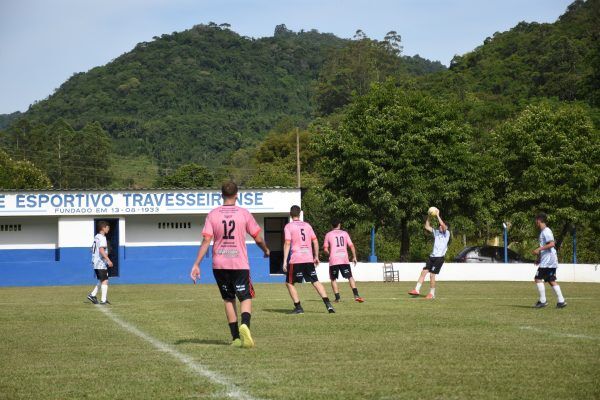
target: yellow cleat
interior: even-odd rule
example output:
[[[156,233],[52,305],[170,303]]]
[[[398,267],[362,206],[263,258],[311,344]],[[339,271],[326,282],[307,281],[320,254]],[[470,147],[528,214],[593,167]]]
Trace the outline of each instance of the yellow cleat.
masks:
[[[239,329],[241,340],[241,347],[244,348],[253,348],[255,345],[249,329],[247,325],[246,324],[242,324]]]
[[[242,342],[240,338],[237,338],[233,340],[231,344],[232,347],[236,347],[238,348],[242,347]]]

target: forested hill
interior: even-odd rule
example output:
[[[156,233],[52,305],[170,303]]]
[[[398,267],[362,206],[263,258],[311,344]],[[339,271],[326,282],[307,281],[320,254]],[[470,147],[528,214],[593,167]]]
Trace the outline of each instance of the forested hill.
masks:
[[[123,155],[147,154],[164,166],[175,166],[181,163],[196,162],[213,167],[219,165],[232,151],[258,141],[284,117],[291,118],[291,123],[303,125],[313,116],[315,82],[326,59],[336,49],[343,47],[350,41],[315,31],[292,32],[281,25],[276,28],[274,36],[258,39],[243,37],[230,30],[227,24],[196,25],[190,30],[155,37],[153,41],[140,43],[132,50],[104,66],[94,68],[87,72],[75,74],[47,99],[34,104],[24,115],[29,121],[51,124],[60,117],[76,129],[97,120],[113,139],[117,151]],[[445,69],[442,64],[416,57],[400,57],[406,74],[420,75]]]
[[[521,22],[509,31],[495,34],[485,39],[483,44],[467,54],[455,57],[452,61],[448,75],[467,90],[485,92],[510,98],[514,101],[536,97],[553,97],[566,101],[580,100],[595,106],[600,106],[600,0],[575,0],[555,23],[531,23]]]

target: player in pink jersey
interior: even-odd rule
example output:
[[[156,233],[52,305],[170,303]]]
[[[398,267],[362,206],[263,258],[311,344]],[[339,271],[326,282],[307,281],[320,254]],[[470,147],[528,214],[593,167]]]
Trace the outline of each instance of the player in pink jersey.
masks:
[[[301,283],[305,280],[311,282],[313,286],[321,297],[329,313],[334,313],[335,311],[328,298],[325,290],[323,286],[318,280],[315,266],[319,264],[318,252],[319,250],[318,240],[311,226],[307,223],[300,220],[300,216],[301,210],[299,206],[295,205],[291,207],[290,214],[292,221],[285,226],[284,231],[285,237],[283,271],[287,272],[286,279],[286,285],[295,307],[293,311],[294,314],[304,314],[294,283]],[[288,267],[288,257],[290,253],[291,248],[291,254]]]
[[[329,272],[331,283],[335,296],[335,302],[340,302],[340,297],[337,282],[340,271],[344,278],[348,279],[351,288],[353,292],[355,301],[361,303],[365,301],[359,294],[352,273],[347,248],[350,247],[352,254],[352,261],[356,267],[357,260],[355,248],[348,233],[341,229],[341,222],[335,219],[332,223],[333,230],[327,233],[324,240],[323,249],[325,253],[329,255]]]
[[[236,205],[238,188],[236,184],[230,181],[223,184],[222,189],[223,205],[214,209],[208,214],[202,234],[203,240],[192,268],[190,275],[195,284],[200,277],[200,263],[208,251],[211,241],[214,241],[213,248],[213,273],[225,305],[225,311],[233,339],[232,346],[248,348],[255,346],[249,329],[254,291],[250,277],[249,264],[245,239],[247,234],[253,237],[257,245],[263,250],[265,257],[269,257],[269,250],[260,234],[261,229],[250,212]],[[238,327],[238,318],[235,300],[237,296],[240,302],[242,324]]]

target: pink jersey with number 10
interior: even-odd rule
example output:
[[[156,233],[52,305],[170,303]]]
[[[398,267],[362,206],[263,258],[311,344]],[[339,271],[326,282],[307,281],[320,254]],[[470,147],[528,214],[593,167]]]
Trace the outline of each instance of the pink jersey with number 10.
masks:
[[[323,248],[328,250],[330,254],[329,259],[329,263],[331,266],[349,264],[349,258],[347,248],[347,246],[354,246],[349,235],[346,231],[339,229],[334,229],[326,234],[324,241]]]
[[[316,236],[311,225],[303,221],[297,220],[293,220],[284,227],[285,242],[291,242],[291,255],[290,264],[313,263],[314,260],[312,248],[312,241],[316,239]]]
[[[249,264],[245,240],[247,234],[251,235],[254,239],[260,233],[261,229],[250,212],[243,208],[233,205],[226,205],[215,208],[208,213],[202,235],[207,238],[213,238],[213,269],[225,269],[240,270],[249,269]]]

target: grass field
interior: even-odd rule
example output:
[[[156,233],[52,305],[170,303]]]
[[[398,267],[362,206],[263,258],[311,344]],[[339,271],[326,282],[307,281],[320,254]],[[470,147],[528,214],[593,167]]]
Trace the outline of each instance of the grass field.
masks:
[[[551,307],[539,310],[530,308],[537,299],[534,283],[467,283],[441,282],[436,300],[412,299],[405,294],[411,283],[361,283],[359,289],[367,301],[362,304],[352,302],[348,286],[342,286],[343,302],[337,305],[337,313],[329,315],[309,284],[298,288],[306,313],[300,316],[286,314],[292,308],[284,285],[258,285],[251,328],[258,347],[248,350],[229,347],[230,336],[215,285],[112,285],[108,295],[113,304],[106,312],[84,301],[88,287],[0,288],[0,399],[167,399],[200,398],[310,399],[600,399],[600,286],[596,284],[561,284],[569,306],[561,311]],[[552,291],[546,290],[552,306],[555,301]]]

